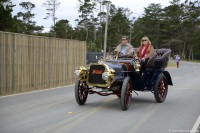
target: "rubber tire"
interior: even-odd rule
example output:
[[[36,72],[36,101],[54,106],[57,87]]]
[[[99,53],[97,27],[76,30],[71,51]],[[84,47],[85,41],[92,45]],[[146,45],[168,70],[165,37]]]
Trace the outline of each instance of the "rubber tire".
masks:
[[[86,89],[88,88],[84,88],[83,85],[86,84],[85,81],[80,85],[80,80],[77,80],[75,84],[75,96],[76,100],[79,105],[84,105],[87,99],[88,95],[88,93]]]
[[[168,84],[166,76],[163,74],[161,74],[156,82],[154,86],[154,95],[156,102],[160,103],[165,101],[167,95],[168,89]],[[161,97],[160,98],[160,93],[163,93],[161,95],[163,96]]]
[[[124,80],[122,86],[121,93],[121,97],[120,102],[122,110],[124,111],[128,109],[130,105],[132,97],[132,83],[129,76],[127,76]]]

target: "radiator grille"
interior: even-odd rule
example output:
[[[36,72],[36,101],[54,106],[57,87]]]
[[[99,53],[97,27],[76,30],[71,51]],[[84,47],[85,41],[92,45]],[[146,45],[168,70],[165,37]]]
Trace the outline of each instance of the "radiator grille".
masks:
[[[105,67],[102,65],[91,65],[90,68],[88,82],[92,84],[106,84],[105,80],[102,79],[102,74],[105,70]]]

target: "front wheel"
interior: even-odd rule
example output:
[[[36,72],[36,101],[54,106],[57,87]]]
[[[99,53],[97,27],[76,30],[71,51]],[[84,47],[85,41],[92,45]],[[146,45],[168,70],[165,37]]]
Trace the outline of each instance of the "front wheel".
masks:
[[[87,92],[88,84],[87,86],[86,81],[83,81],[81,84],[80,80],[77,80],[75,86],[75,97],[78,104],[81,105],[85,104],[86,101],[88,96],[88,90]]]
[[[168,90],[168,86],[167,77],[166,79],[165,75],[161,74],[156,82],[154,86],[154,94],[155,100],[159,103],[164,102],[164,101],[166,98]]]
[[[122,85],[121,96],[121,100],[120,98],[121,102],[120,100],[121,104],[121,107],[123,111],[127,110],[129,107],[131,102],[132,94],[132,83],[129,76],[127,76],[124,80]]]

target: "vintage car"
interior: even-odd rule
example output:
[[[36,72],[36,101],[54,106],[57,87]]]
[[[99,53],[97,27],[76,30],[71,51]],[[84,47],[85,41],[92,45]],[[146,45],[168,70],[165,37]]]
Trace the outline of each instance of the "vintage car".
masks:
[[[81,105],[85,104],[86,100],[87,100],[88,94],[98,94],[102,96],[115,95],[120,98],[120,103],[122,110],[127,110],[130,106],[132,95],[132,90],[138,95],[135,91],[148,91],[153,93],[156,101],[159,103],[163,102],[166,98],[168,90],[168,85],[173,85],[171,77],[168,71],[165,70],[168,64],[169,59],[169,55],[171,51],[170,49],[157,49],[154,54],[152,58],[150,58],[144,69],[142,75],[139,71],[139,61],[133,58],[119,58],[119,52],[115,53],[114,59],[110,59],[105,61],[100,60],[99,62],[90,64],[88,67],[80,66],[74,72],[77,80],[75,84],[75,97],[78,104]]]

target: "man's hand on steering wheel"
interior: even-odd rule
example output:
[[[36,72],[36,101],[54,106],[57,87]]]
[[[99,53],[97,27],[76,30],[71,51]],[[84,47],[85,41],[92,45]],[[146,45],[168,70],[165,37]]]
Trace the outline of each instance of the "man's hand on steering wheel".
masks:
[[[124,54],[118,51],[113,51],[112,50],[111,55],[113,55],[113,57],[117,59],[117,58],[121,58],[125,55]]]
[[[119,55],[119,57],[124,57],[124,54],[120,52],[118,53]]]
[[[122,57],[123,55],[124,54],[118,51],[113,51],[110,53],[114,56]]]

